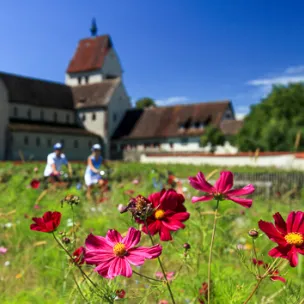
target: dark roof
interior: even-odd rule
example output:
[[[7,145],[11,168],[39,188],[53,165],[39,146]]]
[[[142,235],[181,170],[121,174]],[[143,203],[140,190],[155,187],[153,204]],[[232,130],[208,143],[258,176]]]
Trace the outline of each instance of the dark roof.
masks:
[[[225,135],[234,135],[238,133],[242,127],[243,125],[243,121],[241,120],[224,120],[223,122],[222,120],[220,127],[222,131]]]
[[[92,37],[80,40],[77,48],[72,59],[71,60],[67,69],[67,73],[75,73],[96,70],[101,69],[103,65],[106,56],[109,50],[112,46],[111,39],[109,35],[101,35],[103,36]]]
[[[9,102],[18,103],[42,107],[62,109],[68,109],[70,110],[74,109],[73,98],[72,92],[70,87],[63,84],[21,76],[0,72],[0,78],[4,83],[8,91]]]
[[[98,83],[83,85],[72,87],[73,96],[75,108],[87,108],[94,107],[107,106],[108,102],[109,102],[112,95],[117,86],[121,81],[119,77],[114,79],[108,79]]]
[[[112,138],[115,139],[138,139],[161,138],[171,137],[196,136],[203,134],[204,129],[199,127],[200,122],[205,125],[210,124],[219,127],[223,115],[229,107],[232,109],[230,101],[221,101],[219,102],[213,102],[193,104],[172,106],[173,107],[165,107],[147,108],[143,110],[133,109],[126,112],[121,122],[115,132]]]
[[[8,129],[13,132],[18,132],[41,133],[64,134],[70,135],[89,136],[97,136],[95,137],[99,136],[87,130],[76,125],[70,125],[72,126],[61,124],[55,123],[53,124],[40,121],[32,122],[34,121],[23,121],[13,120],[11,119],[8,125]]]

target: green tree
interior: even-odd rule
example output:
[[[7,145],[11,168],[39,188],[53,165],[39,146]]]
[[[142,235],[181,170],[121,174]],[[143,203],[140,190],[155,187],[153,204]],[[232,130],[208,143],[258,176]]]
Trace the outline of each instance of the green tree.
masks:
[[[304,151],[304,135],[303,131],[304,127],[304,117],[303,113],[304,107],[304,84],[298,83],[285,86],[274,86],[266,98],[262,99],[259,104],[251,106],[251,110],[249,114],[244,120],[244,124],[240,132],[236,137],[236,143],[241,151],[253,151],[258,148],[262,151],[294,151],[296,139],[299,133],[303,134],[299,138],[299,144],[297,148],[298,151]]]
[[[146,97],[142,98],[140,98],[140,99],[136,101],[136,108],[142,109],[148,107],[152,106],[156,106],[155,102],[152,98]]]
[[[211,152],[214,152],[217,145],[223,145],[225,142],[225,137],[221,130],[212,126],[207,126],[205,129],[204,133],[200,138],[200,146],[203,147],[207,146],[209,143],[211,146]]]

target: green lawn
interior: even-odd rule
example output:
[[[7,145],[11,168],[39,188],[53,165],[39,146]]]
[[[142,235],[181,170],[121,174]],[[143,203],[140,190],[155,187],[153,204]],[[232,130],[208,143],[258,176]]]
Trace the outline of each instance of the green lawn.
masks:
[[[89,298],[89,290],[86,284],[81,284],[82,278],[77,268],[70,265],[63,251],[58,248],[51,234],[35,232],[29,229],[32,216],[39,217],[46,211],[62,211],[62,221],[56,233],[61,238],[59,232],[64,232],[72,238],[70,225],[72,218],[71,208],[67,205],[61,206],[60,201],[69,193],[80,196],[81,200],[80,205],[74,207],[77,229],[77,243],[66,246],[71,253],[77,247],[81,246],[89,233],[105,236],[108,229],[114,228],[124,234],[130,226],[139,227],[131,218],[130,213],[120,214],[117,209],[118,204],[128,204],[129,196],[123,192],[131,189],[145,196],[157,191],[153,187],[151,179],[155,174],[150,171],[154,169],[162,171],[171,170],[178,176],[184,178],[195,174],[200,170],[207,174],[218,168],[210,167],[198,167],[190,165],[155,165],[112,163],[113,173],[109,201],[97,205],[85,199],[84,190],[77,190],[75,184],[71,189],[49,192],[37,205],[36,201],[43,190],[28,188],[29,182],[36,176],[32,170],[36,165],[39,169],[38,178],[43,174],[44,165],[31,163],[16,166],[11,163],[1,163],[0,172],[2,176],[0,204],[0,226],[1,232],[0,245],[8,249],[6,253],[0,255],[0,295],[1,303],[44,303],[85,303],[73,282],[73,274],[81,286],[85,295]],[[280,212],[285,219],[291,210],[302,210],[302,201],[264,201],[257,198],[249,210],[229,201],[223,201],[220,206],[218,224],[215,240],[212,270],[212,303],[243,303],[255,285],[256,279],[250,271],[255,269],[251,262],[252,257],[251,240],[247,234],[250,229],[257,228],[258,219],[272,221],[273,213]],[[186,303],[198,303],[199,290],[203,282],[207,282],[207,273],[209,246],[212,230],[214,201],[203,203],[191,204],[191,197],[198,192],[185,184],[187,188],[185,205],[191,214],[190,219],[185,222],[186,228],[173,234],[173,242],[162,242],[163,250],[161,257],[167,272],[174,271],[175,277],[171,285],[177,304]],[[257,293],[249,303],[300,303],[304,296],[303,255],[297,268],[292,268],[285,263],[280,274],[287,279],[286,285],[279,281],[273,282],[268,278],[263,281]],[[126,290],[126,297],[120,303],[157,303],[161,300],[166,300],[171,303],[165,284],[147,280],[134,274],[130,279],[119,277],[110,281],[105,280],[94,273],[90,277],[101,286],[109,285],[110,290],[122,289]],[[271,264],[271,259],[266,253],[276,245],[265,236],[261,236],[256,240],[258,257]],[[137,268],[133,266],[136,271],[151,277],[155,278],[155,272],[160,270],[156,260],[147,260],[143,267]],[[230,169],[236,172],[270,172],[271,169],[240,168]],[[150,239],[143,233],[141,245],[150,246]],[[75,170],[81,177],[84,170],[83,165],[74,165]],[[192,246],[185,258],[183,243],[188,243]],[[89,303],[102,303],[101,300],[92,298]],[[134,177],[140,180],[138,185],[131,184]],[[89,274],[92,268],[84,266],[85,271]],[[242,245],[243,250],[237,250],[237,245]],[[159,243],[159,238],[155,235],[154,240]]]

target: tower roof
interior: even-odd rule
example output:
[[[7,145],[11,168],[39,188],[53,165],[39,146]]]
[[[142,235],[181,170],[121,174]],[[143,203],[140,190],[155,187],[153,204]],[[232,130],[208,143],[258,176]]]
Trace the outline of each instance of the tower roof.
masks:
[[[86,38],[79,41],[77,48],[70,62],[66,71],[68,73],[74,73],[87,72],[101,69],[104,63],[105,58],[108,52],[112,47],[112,43],[111,39],[109,35],[98,36],[94,37]]]

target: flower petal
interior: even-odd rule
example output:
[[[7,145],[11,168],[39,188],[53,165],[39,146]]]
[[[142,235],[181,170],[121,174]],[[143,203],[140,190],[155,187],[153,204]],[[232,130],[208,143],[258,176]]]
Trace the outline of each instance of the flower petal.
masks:
[[[139,243],[141,236],[141,232],[132,227],[130,227],[128,231],[126,236],[122,239],[122,243],[126,245],[126,249],[128,250],[128,249],[133,247],[137,245]]]
[[[242,196],[252,194],[255,190],[254,186],[251,184],[248,185],[242,188],[238,189],[229,190],[226,194],[230,196]]]
[[[176,231],[180,229],[184,229],[185,227],[185,225],[181,222],[176,220],[168,219],[166,221],[162,221],[162,225],[163,225],[171,231]]]
[[[214,187],[216,192],[223,194],[227,192],[232,188],[233,184],[233,173],[229,171],[222,171],[219,178],[216,182]]]
[[[103,237],[94,235],[93,234],[89,234],[85,242],[85,246],[87,250],[101,250],[107,252],[113,252],[113,247],[111,243],[109,243],[107,239]]]
[[[258,223],[259,227],[269,238],[271,240],[274,242],[278,243],[278,244],[283,246],[287,245],[287,243],[283,236],[281,235],[272,223],[263,221],[264,220],[260,220]]]
[[[111,259],[111,260],[104,262],[98,265],[94,270],[94,271],[98,272],[98,274],[106,278],[109,278],[108,273],[109,268],[112,263],[114,259]]]
[[[170,232],[170,231],[166,226],[162,225],[159,233],[160,237],[160,240],[163,241],[167,241],[172,240],[172,238]]]
[[[161,227],[162,224],[160,220],[156,220],[150,223],[148,223],[148,228],[151,235],[154,235],[160,231]],[[148,234],[148,232],[145,226],[144,227],[143,225],[142,230],[144,233]]]
[[[168,218],[170,218],[170,220],[174,220],[183,222],[189,219],[190,215],[190,213],[186,212],[178,212],[180,213],[176,213]]]
[[[113,252],[106,252],[99,250],[86,250],[85,255],[84,253],[84,258],[87,264],[96,265],[106,262],[114,258],[115,256]]]
[[[177,206],[179,199],[180,194],[177,194],[175,190],[171,189],[170,189],[166,191],[165,191],[161,197],[160,200],[160,208],[164,210],[175,210]]]
[[[165,192],[164,188],[161,192],[151,193],[153,194],[149,195],[148,200],[151,201],[152,204],[154,208],[159,206],[160,202],[160,199],[164,192]]]
[[[228,196],[227,194],[226,199],[227,199],[232,201],[243,206],[243,207],[250,208],[252,205],[252,201],[254,200],[250,199],[246,199],[232,196]]]
[[[285,220],[284,220],[279,212],[278,212],[274,214],[273,217],[275,221],[275,226],[278,231],[284,235],[287,234],[287,228]]]
[[[122,242],[122,237],[120,233],[114,229],[110,229],[111,230],[108,230],[106,237],[106,241],[107,239],[108,243],[112,243],[114,245],[117,243]]]
[[[291,268],[292,267],[296,267],[298,263],[298,255],[297,250],[295,246],[292,246],[291,251],[290,249],[288,253],[287,252],[287,257],[290,263]]]
[[[304,227],[304,212],[299,211],[295,213],[294,223],[293,224],[292,231],[294,232],[298,232],[304,228],[303,225]]]
[[[287,259],[288,248],[286,247],[284,247],[278,246],[272,249],[268,252],[268,255],[275,258],[285,258]]]
[[[273,281],[282,281],[280,282],[286,283],[286,279],[280,276],[270,276],[270,279]]]
[[[208,193],[212,193],[214,189],[214,187],[210,184],[209,184],[205,178],[203,173],[201,172],[200,172],[195,176],[197,177],[189,177],[188,179],[191,186],[197,190],[200,190]]]
[[[122,275],[120,276],[131,277],[132,275],[132,269],[130,265],[126,260],[125,258],[117,257],[112,262],[108,270],[108,277],[111,279],[117,276]]]
[[[142,247],[132,248],[132,249],[128,251],[128,255],[125,257],[129,262],[130,263],[136,266],[140,266],[144,263],[145,259],[153,259],[159,257],[162,252],[162,247],[158,244],[151,247]]]
[[[209,201],[213,199],[213,195],[209,195],[207,196],[195,197],[197,196],[192,197],[192,203],[194,203],[202,201]]]

